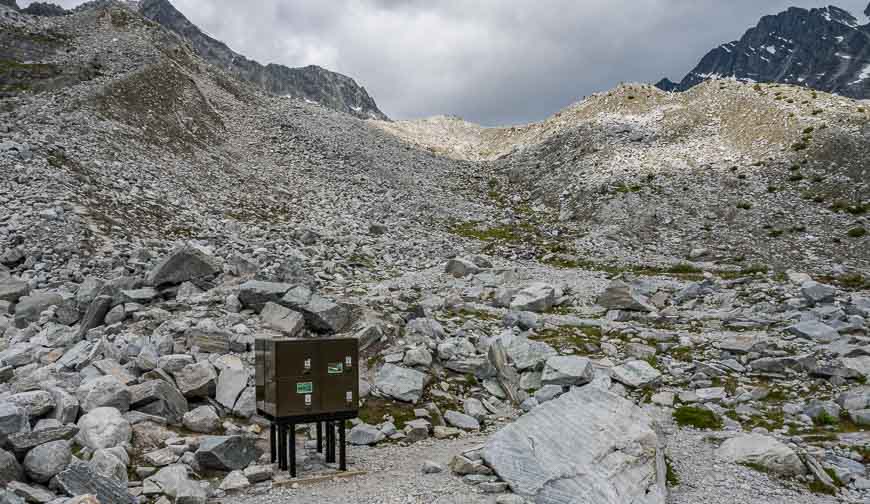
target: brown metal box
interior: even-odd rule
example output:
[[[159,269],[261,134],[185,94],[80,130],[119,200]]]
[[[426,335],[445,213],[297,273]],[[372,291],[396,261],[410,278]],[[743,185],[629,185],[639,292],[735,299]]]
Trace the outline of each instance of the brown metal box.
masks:
[[[273,418],[280,418],[357,412],[359,398],[358,371],[359,348],[357,339],[352,338],[296,339],[274,339],[258,338],[255,342],[256,399],[258,412]]]

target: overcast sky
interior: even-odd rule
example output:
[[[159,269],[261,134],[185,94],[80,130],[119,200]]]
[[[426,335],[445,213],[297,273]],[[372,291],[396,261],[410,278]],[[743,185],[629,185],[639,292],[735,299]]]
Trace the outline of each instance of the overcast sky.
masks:
[[[386,115],[400,119],[451,113],[487,125],[518,123],[542,119],[586,95],[611,88],[621,81],[655,82],[664,75],[679,81],[710,48],[738,38],[764,14],[774,14],[790,6],[813,7],[828,5],[829,0],[267,0],[171,0],[176,7],[203,30],[243,54],[264,63],[273,62],[293,66],[316,64],[351,76],[369,91]],[[863,12],[870,0],[839,0],[837,5],[853,13],[862,23],[868,21]],[[65,7],[81,4],[82,0],[54,0]]]

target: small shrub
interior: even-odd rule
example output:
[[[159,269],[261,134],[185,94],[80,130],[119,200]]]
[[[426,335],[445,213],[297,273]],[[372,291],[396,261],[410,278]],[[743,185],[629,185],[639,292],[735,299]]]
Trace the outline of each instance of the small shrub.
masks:
[[[808,144],[804,141],[799,141],[801,142],[797,142],[792,145],[792,150],[797,152],[805,150],[808,148]]]
[[[857,227],[850,229],[847,233],[848,236],[852,238],[859,238],[864,237],[867,233],[866,229],[862,227]]]
[[[767,190],[768,193],[773,193],[777,192],[778,188],[777,187],[772,185],[768,185]]]
[[[835,425],[839,423],[837,418],[836,418],[831,415],[826,411],[822,411],[814,420],[815,425],[826,426]]]
[[[784,232],[783,230],[779,230],[775,229],[776,230],[772,230],[768,233],[770,237],[777,238],[775,237],[780,237]]]
[[[800,173],[796,173],[788,177],[789,182],[798,182],[803,180],[804,176]]]
[[[741,272],[744,275],[765,274],[769,272],[769,268],[765,265],[755,264],[757,265],[750,265],[742,269]]]
[[[752,204],[743,200],[736,205],[738,209],[748,210],[752,208]]]

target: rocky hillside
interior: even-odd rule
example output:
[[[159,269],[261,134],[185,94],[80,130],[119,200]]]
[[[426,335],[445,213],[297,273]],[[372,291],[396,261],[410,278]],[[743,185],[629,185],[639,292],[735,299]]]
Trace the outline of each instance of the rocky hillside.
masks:
[[[763,17],[757,26],[748,30],[740,40],[724,44],[710,51],[693,70],[678,83],[664,79],[656,85],[665,91],[685,91],[709,79],[733,78],[748,82],[785,83],[856,98],[870,98],[870,24],[861,24],[850,12],[832,6],[812,9],[792,8],[779,14]]]
[[[140,0],[137,7],[144,16],[186,39],[200,57],[227,72],[252,83],[271,94],[311,100],[329,108],[350,114],[365,119],[386,119],[366,90],[349,77],[313,65],[302,68],[292,68],[275,64],[262,65],[233,51],[223,43],[207,35],[194,25],[167,0]]]
[[[383,128],[434,152],[443,152],[456,158],[490,160],[482,162],[494,176],[480,189],[509,209],[510,220],[474,232],[493,235],[493,248],[533,245],[539,258],[570,264],[598,263],[601,268],[616,263],[668,267],[687,259],[736,269],[757,265],[785,270],[797,264],[834,271],[861,271],[867,267],[866,217],[870,196],[864,160],[868,154],[868,112],[862,103],[794,86],[745,84],[732,81],[708,81],[686,93],[670,94],[646,85],[628,85],[593,96],[540,123],[508,128],[481,128],[450,118],[378,124]],[[554,227],[542,234],[522,231],[529,222],[552,222]],[[558,247],[552,243],[556,232],[560,238]]]
[[[366,121],[298,99],[278,97],[206,60],[184,38],[143,16],[127,2],[99,1],[57,17],[34,17],[0,6],[0,458],[0,502],[14,504],[247,503],[396,502],[506,504],[565,502],[671,504],[738,501],[753,504],[863,502],[870,498],[870,379],[867,193],[867,111],[854,100],[792,86],[711,81],[679,94],[631,84],[592,97],[539,124],[486,129],[451,116],[411,122]],[[255,412],[254,338],[356,337],[362,346],[359,415],[348,432],[351,478],[338,479],[307,428],[293,433],[300,475],[317,477],[301,486],[269,461],[268,423]]]

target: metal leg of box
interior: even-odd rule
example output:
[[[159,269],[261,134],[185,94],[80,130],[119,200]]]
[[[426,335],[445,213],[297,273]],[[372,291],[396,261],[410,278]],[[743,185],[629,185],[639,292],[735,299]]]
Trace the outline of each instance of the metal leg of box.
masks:
[[[294,478],[296,477],[296,443],[295,428],[295,424],[290,424],[289,439],[289,454],[290,472],[290,476]]]
[[[346,459],[346,426],[344,421],[339,421],[339,468],[342,472],[347,470]]]
[[[323,430],[322,423],[318,421],[316,424],[317,448],[317,453],[323,453]]]
[[[270,425],[270,460],[273,465],[276,461],[276,427],[273,421]]]
[[[277,428],[277,440],[278,464],[279,470],[287,470],[286,449],[286,434],[285,425],[279,424]]]
[[[327,446],[326,463],[336,463],[335,450],[335,427],[334,422],[330,422],[326,422],[327,432]]]

